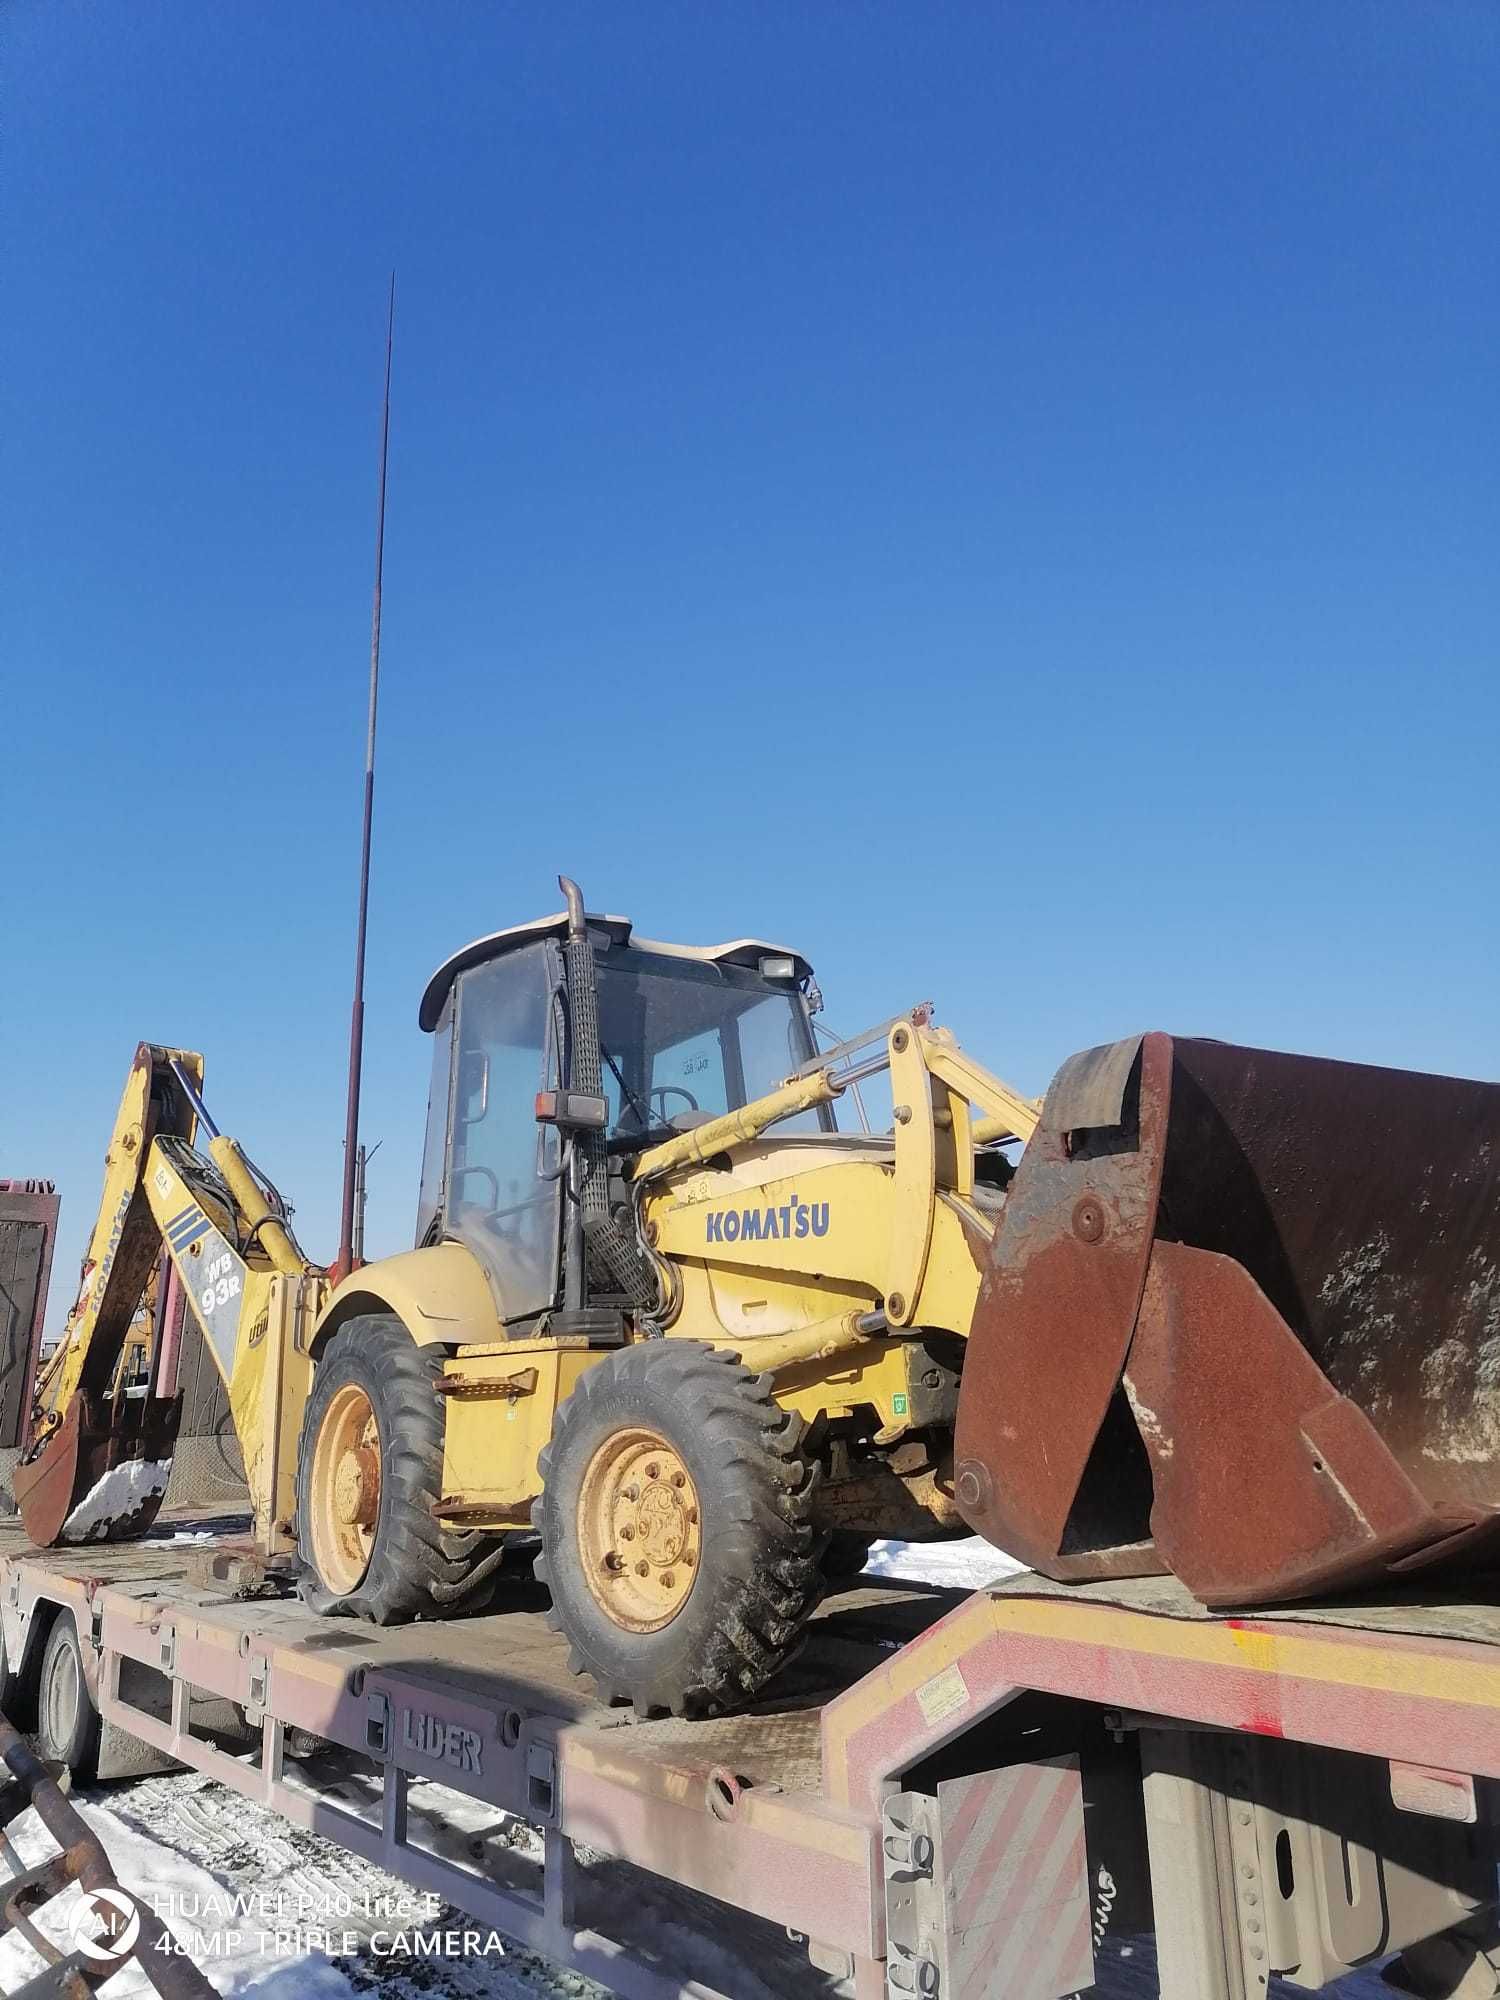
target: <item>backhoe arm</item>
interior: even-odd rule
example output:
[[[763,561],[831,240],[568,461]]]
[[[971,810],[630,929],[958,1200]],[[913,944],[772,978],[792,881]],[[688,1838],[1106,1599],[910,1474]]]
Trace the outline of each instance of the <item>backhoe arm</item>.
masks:
[[[125,1338],[156,1263],[169,1261],[226,1385],[251,1494],[258,1542],[269,1554],[286,1545],[291,1529],[296,1428],[310,1372],[304,1340],[326,1285],[295,1244],[282,1203],[232,1139],[217,1133],[201,1101],[202,1059],[194,1053],[141,1044],[132,1065],[106,1160],[105,1184],[79,1294],[61,1343],[38,1383],[28,1446],[14,1477],[16,1500],[34,1542],[126,1539],[146,1532],[164,1494],[180,1412],[180,1399],[154,1394],[154,1380],[143,1397],[105,1396]],[[191,1143],[207,1136],[207,1160]]]
[[[105,1180],[84,1261],[80,1289],[62,1338],[37,1376],[28,1444],[35,1446],[59,1427],[65,1410],[79,1390],[97,1398],[107,1390],[151,1273],[161,1254],[161,1234],[146,1194],[145,1167],[157,1133],[191,1143],[196,1121],[190,1100],[177,1081],[173,1065],[181,1068],[196,1090],[201,1087],[203,1064],[200,1054],[141,1043],[136,1050],[105,1157]]]

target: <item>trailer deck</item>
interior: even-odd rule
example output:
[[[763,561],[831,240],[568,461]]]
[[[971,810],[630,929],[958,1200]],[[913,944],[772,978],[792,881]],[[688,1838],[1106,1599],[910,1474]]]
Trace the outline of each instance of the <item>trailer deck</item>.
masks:
[[[147,1543],[38,1553],[0,1523],[0,1624],[14,1686],[36,1660],[42,1628],[64,1608],[75,1618],[108,1728],[223,1781],[634,2000],[736,1992],[722,1965],[726,1934],[775,1992],[875,1995],[922,1991],[1046,2000],[1089,1986],[1101,1924],[1125,1921],[1133,1866],[1154,1888],[1164,1994],[1239,2000],[1295,1958],[1304,1982],[1454,1923],[1493,1900],[1493,1780],[1500,1779],[1500,1603],[1421,1597],[1230,1617],[1206,1614],[1171,1578],[1066,1587],[1026,1574],[969,1595],[868,1577],[828,1598],[773,1700],[727,1720],[637,1722],[567,1670],[566,1643],[545,1624],[543,1596],[519,1564],[497,1613],[389,1629],[319,1618],[288,1597],[244,1596],[232,1527],[180,1540],[188,1524],[167,1518]],[[1347,1885],[1352,1852],[1380,1872],[1380,1898],[1332,1908],[1339,1871],[1310,1844],[1301,1881],[1273,1860],[1281,1832],[1310,1827],[1334,1843]],[[683,1936],[694,1927],[720,1941],[695,1967]],[[514,1821],[539,1831],[534,1854],[516,1844]]]

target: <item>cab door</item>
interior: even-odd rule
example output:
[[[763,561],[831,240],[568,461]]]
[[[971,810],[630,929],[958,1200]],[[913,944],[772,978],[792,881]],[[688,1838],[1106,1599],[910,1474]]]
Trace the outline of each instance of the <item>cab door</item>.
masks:
[[[504,1323],[531,1320],[557,1303],[562,1187],[535,1117],[535,1097],[547,1079],[553,995],[561,978],[561,958],[554,944],[537,941],[462,973],[456,983],[452,1088],[441,1233],[466,1245],[485,1269]]]

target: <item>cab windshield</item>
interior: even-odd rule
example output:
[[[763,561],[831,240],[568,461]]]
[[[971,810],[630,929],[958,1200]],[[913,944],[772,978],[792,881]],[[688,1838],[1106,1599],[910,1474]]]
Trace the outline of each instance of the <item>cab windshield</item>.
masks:
[[[506,1323],[522,1322],[549,1308],[557,1295],[561,1210],[556,1131],[536,1125],[536,1092],[557,1081],[557,996],[563,973],[558,943],[540,939],[460,973],[436,1027],[432,1092],[417,1227],[418,1244],[446,1236],[467,1244],[489,1275]],[[611,1137],[629,1152],[653,1135],[735,1109],[773,1089],[815,1052],[806,1007],[795,986],[771,984],[752,970],[628,949],[596,956],[602,1075]],[[834,1129],[825,1106],[777,1124],[776,1134]]]
[[[609,1102],[611,1136],[627,1139],[676,1124],[692,1123],[736,1109],[775,1088],[815,1053],[807,1013],[800,994],[790,986],[771,986],[751,969],[631,950],[598,958],[598,991],[603,1087]],[[777,1133],[822,1130],[816,1111],[779,1123]]]

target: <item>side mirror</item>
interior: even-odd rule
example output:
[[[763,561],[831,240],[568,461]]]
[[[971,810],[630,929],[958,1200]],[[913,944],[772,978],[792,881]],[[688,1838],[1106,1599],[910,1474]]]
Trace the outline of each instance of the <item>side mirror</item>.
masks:
[[[465,1125],[476,1123],[487,1114],[489,1099],[489,1056],[484,1050],[469,1050],[460,1054],[458,1065],[456,1101],[456,1122]]]

